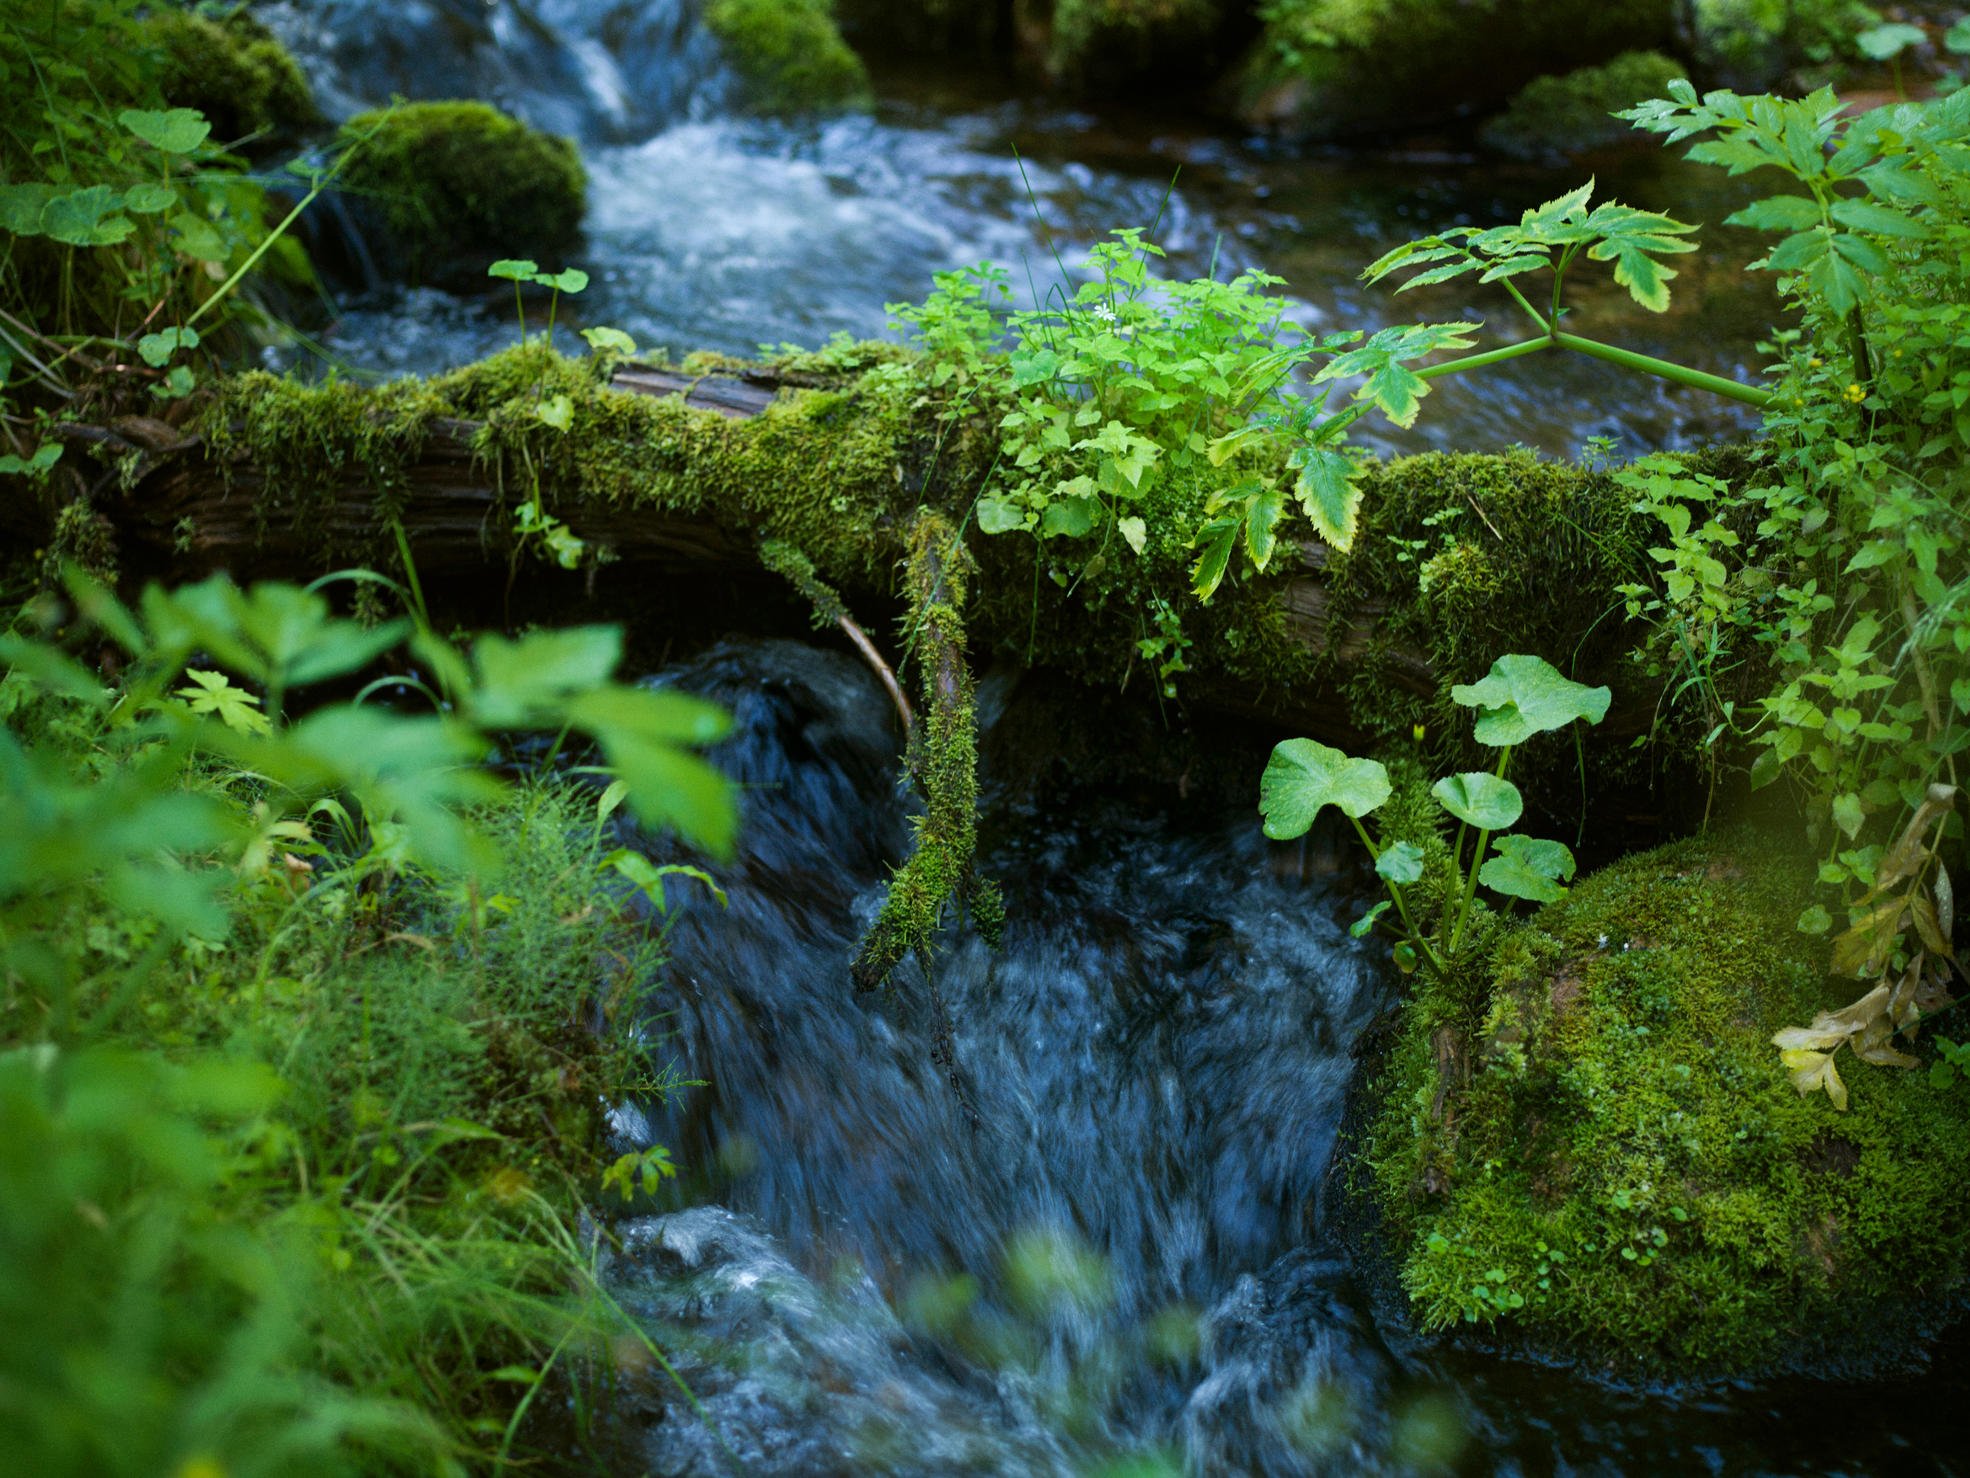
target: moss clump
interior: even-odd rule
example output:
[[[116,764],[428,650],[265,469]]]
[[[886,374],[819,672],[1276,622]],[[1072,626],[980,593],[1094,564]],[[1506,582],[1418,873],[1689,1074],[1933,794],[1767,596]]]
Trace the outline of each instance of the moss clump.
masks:
[[[1664,96],[1669,82],[1687,75],[1685,66],[1658,52],[1629,52],[1604,65],[1536,79],[1517,94],[1502,114],[1489,122],[1481,134],[1486,145],[1515,157],[1530,159],[1561,157],[1637,137],[1627,123],[1612,114],[1648,99]]]
[[[1970,1235],[1960,1204],[1970,1164],[1970,1095],[1935,1088],[1923,1073],[1853,1065],[1848,1112],[1793,1090],[1769,1037],[1855,995],[1854,984],[1827,982],[1822,952],[1794,929],[1810,868],[1774,855],[1771,839],[1744,835],[1726,843],[1690,841],[1636,856],[1603,871],[1502,939],[1481,979],[1425,986],[1407,1009],[1364,1156],[1371,1182],[1401,1249],[1400,1278],[1424,1324],[1435,1329],[1469,1322],[1518,1333],[1544,1351],[1681,1374],[1738,1372],[1821,1358],[1865,1358],[1905,1331],[1904,1306],[1937,1308],[1961,1285]]]
[[[218,21],[192,11],[168,6],[154,10],[145,23],[147,36],[162,53],[159,81],[162,93],[171,105],[198,109],[213,124],[214,136],[223,142],[255,135],[289,136],[320,122],[320,115],[300,66],[269,30],[242,9]]]
[[[1259,10],[1266,26],[1241,82],[1246,111],[1254,120],[1317,136],[1396,130],[1500,105],[1532,78],[1605,61],[1627,51],[1665,45],[1674,33],[1674,0],[1612,5],[1595,0],[1265,0]]]
[[[344,143],[374,132],[342,173],[343,188],[360,200],[373,228],[384,237],[379,255],[407,281],[476,281],[492,261],[504,257],[530,257],[552,262],[578,245],[587,189],[586,174],[571,140],[538,131],[493,107],[479,102],[423,102],[401,105],[390,113],[362,113],[343,127]]]
[[[830,0],[713,0],[704,13],[704,24],[721,43],[739,82],[744,105],[762,114],[784,115],[845,110],[867,106],[872,98],[869,81],[861,60],[841,37]]]
[[[1047,51],[1047,67],[1053,75],[1085,86],[1116,87],[1140,80],[1146,75],[1185,69],[1194,79],[1224,19],[1218,0],[1061,0],[1054,6]]]

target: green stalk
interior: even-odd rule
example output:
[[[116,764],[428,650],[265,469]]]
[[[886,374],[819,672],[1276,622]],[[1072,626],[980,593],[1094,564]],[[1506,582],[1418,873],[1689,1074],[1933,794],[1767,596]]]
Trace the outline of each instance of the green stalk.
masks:
[[[1551,337],[1554,343],[1627,368],[1689,387],[1708,391],[1759,408],[1768,406],[1774,398],[1771,392],[1640,353],[1556,330]]]
[[[1480,828],[1458,912],[1449,951],[1453,957],[1460,951],[1469,913],[1474,901],[1479,874],[1492,832]],[[1508,745],[1503,747],[1495,773],[1498,779],[1504,779],[1513,747]]]
[[[1479,369],[1550,348],[1554,343],[1552,336],[1542,336],[1492,350],[1440,363],[1416,371],[1418,377],[1426,380],[1445,375]]]
[[[1400,885],[1384,877],[1383,882],[1393,900],[1407,932],[1409,940],[1420,946],[1434,968],[1441,974],[1443,970],[1442,960],[1428,941],[1416,927],[1407,907]],[[1380,851],[1358,818],[1349,818],[1373,861],[1379,862]]]

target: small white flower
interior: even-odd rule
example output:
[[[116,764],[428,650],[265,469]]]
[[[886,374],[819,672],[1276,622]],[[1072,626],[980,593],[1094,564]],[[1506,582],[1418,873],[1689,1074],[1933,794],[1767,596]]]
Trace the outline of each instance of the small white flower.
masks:
[[[1096,320],[1109,324],[1114,324],[1117,320],[1117,316],[1112,308],[1104,303],[1095,307],[1092,311],[1092,315]]]

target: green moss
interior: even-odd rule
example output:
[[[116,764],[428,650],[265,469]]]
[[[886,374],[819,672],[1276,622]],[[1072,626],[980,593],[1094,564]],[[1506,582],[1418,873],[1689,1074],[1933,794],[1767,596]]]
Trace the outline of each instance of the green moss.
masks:
[[[839,34],[830,0],[713,0],[705,11],[704,24],[720,42],[740,82],[746,105],[758,113],[784,115],[866,107],[872,98],[864,65]]]
[[[1534,80],[1516,95],[1503,113],[1486,125],[1482,137],[1488,146],[1516,157],[1533,159],[1567,155],[1637,137],[1628,123],[1611,115],[1645,100],[1665,96],[1668,83],[1687,74],[1685,66],[1658,52],[1629,52],[1604,65]]]
[[[491,262],[502,257],[538,258],[551,267],[578,245],[588,181],[572,141],[545,134],[488,105],[476,102],[419,102],[400,105],[390,112],[361,114],[345,125],[341,136],[346,143],[375,131],[342,173],[342,188],[360,200],[383,237],[376,255],[405,280],[476,282]]]
[[[1266,28],[1245,69],[1242,87],[1247,112],[1257,120],[1318,136],[1405,128],[1499,105],[1532,78],[1605,61],[1627,51],[1665,45],[1673,35],[1676,6],[1669,0],[1613,5],[1594,0],[1264,0],[1259,9]]]
[[[1118,86],[1139,80],[1145,75],[1182,68],[1195,78],[1200,66],[1200,51],[1206,54],[1224,18],[1218,0],[1059,0],[1053,9],[1046,62],[1053,75],[1085,85]]]
[[[929,955],[951,904],[972,901],[988,939],[996,937],[1004,913],[995,886],[975,876],[977,765],[974,689],[965,653],[966,636],[963,616],[970,560],[948,520],[927,510],[917,516],[910,533],[907,572],[910,635],[920,673],[921,733],[912,736],[911,766],[925,800],[925,813],[913,819],[915,835],[911,854],[892,879],[882,909],[864,939],[852,971],[859,989],[880,986],[905,957]]]
[[[289,136],[320,122],[320,115],[300,67],[272,33],[243,9],[217,21],[190,10],[167,6],[154,10],[145,23],[147,37],[161,51],[160,87],[169,104],[198,109],[212,122],[216,139],[227,143],[253,135]]]
[[[1970,1160],[1970,1095],[1933,1088],[1924,1073],[1851,1064],[1849,1111],[1794,1091],[1768,1038],[1856,995],[1853,982],[1827,982],[1822,952],[1794,928],[1811,868],[1776,853],[1772,838],[1746,835],[1724,842],[1686,842],[1630,858],[1597,874],[1503,938],[1479,979],[1426,986],[1407,1008],[1363,1159],[1401,1253],[1401,1281],[1426,1327],[1475,1323],[1517,1333],[1544,1351],[1681,1374],[1748,1370],[1819,1357],[1876,1354],[1905,1329],[1902,1306],[1940,1303],[1962,1284],[1970,1233],[1959,1207]]]

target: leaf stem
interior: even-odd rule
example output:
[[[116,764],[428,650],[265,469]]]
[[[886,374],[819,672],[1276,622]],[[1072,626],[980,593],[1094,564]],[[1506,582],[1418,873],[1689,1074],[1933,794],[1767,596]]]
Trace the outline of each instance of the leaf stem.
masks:
[[[1584,337],[1555,330],[1551,337],[1553,343],[1630,369],[1692,388],[1704,390],[1759,408],[1767,407],[1774,399],[1771,392],[1722,377]]]

